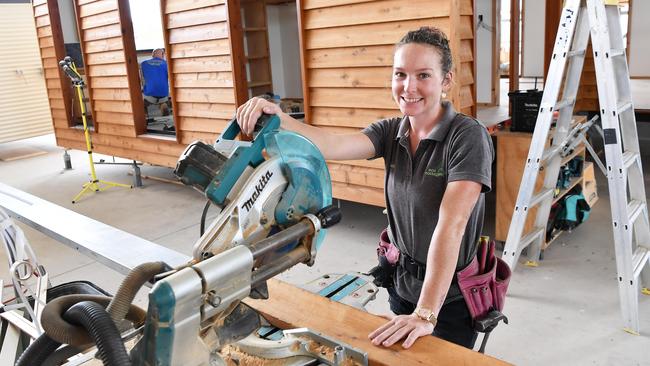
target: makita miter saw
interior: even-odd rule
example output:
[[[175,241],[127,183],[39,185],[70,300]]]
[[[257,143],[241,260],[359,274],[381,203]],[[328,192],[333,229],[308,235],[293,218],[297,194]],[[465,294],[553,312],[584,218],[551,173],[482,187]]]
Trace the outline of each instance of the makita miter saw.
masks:
[[[174,173],[184,182],[203,192],[210,201],[222,210],[193,248],[194,264],[156,283],[150,294],[150,303],[143,337],[132,354],[135,364],[197,365],[218,364],[222,361],[217,352],[225,345],[246,337],[260,326],[259,315],[239,301],[248,296],[259,298],[267,298],[266,280],[299,263],[312,264],[324,236],[324,229],[340,220],[339,210],[331,206],[331,184],[328,169],[320,152],[309,140],[295,133],[278,130],[280,123],[278,116],[264,115],[259,121],[251,142],[233,140],[241,130],[234,119],[213,146],[198,142],[191,144],[180,157]]]

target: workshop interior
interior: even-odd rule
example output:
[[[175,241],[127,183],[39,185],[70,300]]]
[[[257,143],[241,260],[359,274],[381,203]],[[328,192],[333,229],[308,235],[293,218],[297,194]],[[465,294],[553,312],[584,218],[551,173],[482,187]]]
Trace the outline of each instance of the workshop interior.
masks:
[[[637,0],[151,0],[13,0],[0,2],[0,261],[0,365],[269,366],[462,365],[650,365],[650,217],[647,202],[650,132],[650,49],[645,38],[650,2]],[[441,97],[454,111],[481,126],[492,152],[488,188],[477,194],[485,201],[478,235],[466,266],[449,276],[474,336],[471,348],[449,340],[438,331],[440,313],[399,297],[398,276],[413,275],[421,288],[435,279],[431,250],[422,263],[405,253],[393,214],[431,205],[411,186],[446,179],[445,188],[455,181],[445,168],[420,169],[424,143],[434,145],[445,126],[437,126],[407,154],[409,166],[400,170],[393,151],[379,150],[369,131],[379,121],[404,117],[407,100],[395,92],[402,70],[397,66],[405,32],[433,26],[447,35],[453,79]],[[329,135],[367,134],[377,155],[352,159],[334,159],[338,146],[321,146],[308,127]],[[408,316],[433,327],[406,348],[407,333],[394,332],[399,340],[386,346],[373,342],[375,330],[402,327]],[[247,132],[237,111],[252,100],[267,106]],[[442,223],[451,206],[442,199],[429,219]],[[399,130],[389,141],[412,141],[415,129]],[[395,298],[414,306],[398,317]],[[417,232],[425,217],[412,217],[407,230]],[[389,191],[397,186],[407,192],[396,201]],[[418,83],[432,76],[424,68],[417,73]]]

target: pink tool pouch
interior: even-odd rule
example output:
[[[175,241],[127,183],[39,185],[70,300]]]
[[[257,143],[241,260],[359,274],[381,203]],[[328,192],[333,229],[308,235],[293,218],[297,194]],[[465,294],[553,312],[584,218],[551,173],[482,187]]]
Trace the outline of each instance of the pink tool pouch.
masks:
[[[500,258],[496,257],[494,253],[495,245],[495,241],[490,241],[485,237],[481,237],[477,253],[469,265],[457,273],[458,284],[470,312],[472,319],[476,320],[485,317],[492,310],[502,310],[504,305],[506,293],[511,275],[511,271],[507,264]]]

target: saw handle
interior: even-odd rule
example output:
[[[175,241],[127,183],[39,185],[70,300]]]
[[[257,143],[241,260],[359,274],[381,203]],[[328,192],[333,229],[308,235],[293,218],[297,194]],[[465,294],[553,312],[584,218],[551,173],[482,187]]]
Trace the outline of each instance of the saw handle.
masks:
[[[279,128],[280,123],[279,116],[272,114],[265,114],[263,113],[257,121],[253,133],[253,141],[262,132],[270,131]],[[222,140],[234,140],[242,131],[235,117],[229,123],[227,127],[217,141]]]
[[[318,211],[316,215],[320,221],[322,228],[328,228],[340,222],[342,215],[340,210],[338,207],[331,205],[325,207]]]

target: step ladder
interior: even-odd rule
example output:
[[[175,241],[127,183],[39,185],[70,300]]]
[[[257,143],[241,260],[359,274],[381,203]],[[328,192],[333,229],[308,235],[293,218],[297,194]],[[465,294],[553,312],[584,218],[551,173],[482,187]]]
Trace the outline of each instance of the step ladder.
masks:
[[[641,281],[650,287],[650,229],[640,154],[625,48],[621,31],[618,1],[604,0],[565,0],[535,129],[502,257],[514,270],[523,249],[527,248],[528,266],[536,266],[540,255],[560,167],[563,163],[562,148],[571,137],[571,122],[588,42],[591,35],[603,132],[606,161],[606,174],[608,182],[621,307],[625,330],[634,334],[639,333],[638,302]],[[528,211],[537,206],[533,228],[524,234]],[[546,147],[554,112],[559,112],[550,147]],[[543,169],[545,173],[542,190],[535,190],[538,174]],[[650,290],[646,287],[640,291],[650,296]],[[557,100],[562,88],[562,98]]]

